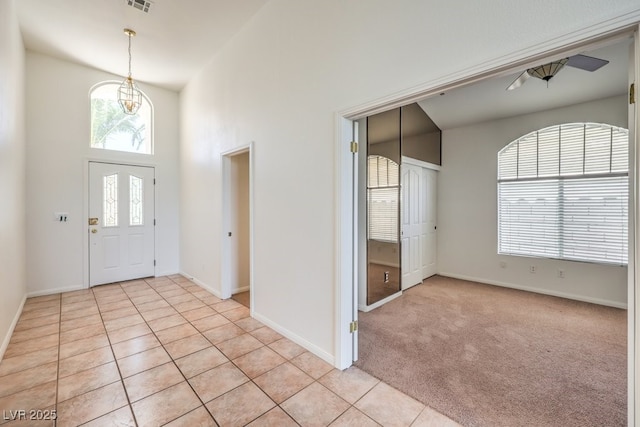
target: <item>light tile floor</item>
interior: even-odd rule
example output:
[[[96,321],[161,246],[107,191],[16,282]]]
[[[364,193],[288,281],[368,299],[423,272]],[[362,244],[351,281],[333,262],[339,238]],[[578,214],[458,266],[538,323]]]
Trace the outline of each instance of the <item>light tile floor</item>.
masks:
[[[88,290],[31,298],[27,301],[0,366],[0,424],[35,426],[216,426],[369,426],[382,425],[405,426],[456,426],[454,422],[354,367],[341,372],[251,317],[249,309],[232,300],[221,300],[182,276],[177,275],[101,286]],[[49,417],[55,411],[57,421],[35,419]]]

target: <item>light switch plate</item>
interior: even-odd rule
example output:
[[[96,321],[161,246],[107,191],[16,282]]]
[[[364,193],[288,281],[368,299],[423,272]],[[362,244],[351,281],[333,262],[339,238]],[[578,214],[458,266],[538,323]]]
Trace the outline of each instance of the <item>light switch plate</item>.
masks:
[[[69,213],[67,212],[58,212],[54,213],[54,221],[59,222],[67,222],[69,218]]]

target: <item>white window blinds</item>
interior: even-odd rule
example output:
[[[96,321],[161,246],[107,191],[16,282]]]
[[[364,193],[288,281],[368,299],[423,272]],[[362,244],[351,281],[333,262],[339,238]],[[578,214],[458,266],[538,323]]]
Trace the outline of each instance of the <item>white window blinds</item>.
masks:
[[[399,226],[398,222],[399,212],[399,167],[397,163],[383,156],[372,155],[368,157],[368,183],[367,187],[368,223],[368,239],[394,243],[398,242],[398,232]]]
[[[534,256],[603,263],[627,264],[628,166],[628,133],[626,129],[596,123],[572,123],[546,128],[526,135],[508,145],[498,153],[498,252],[504,254]]]

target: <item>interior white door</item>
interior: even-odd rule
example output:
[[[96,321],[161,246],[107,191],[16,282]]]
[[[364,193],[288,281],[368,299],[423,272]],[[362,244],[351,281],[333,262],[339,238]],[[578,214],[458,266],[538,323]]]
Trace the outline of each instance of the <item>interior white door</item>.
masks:
[[[423,197],[424,189],[423,190],[422,168],[417,166],[402,163],[401,182],[402,193],[401,206],[401,217],[402,221],[401,230],[401,250],[402,290],[406,289],[419,283],[422,281],[422,256],[421,237],[423,233],[422,226],[422,212],[424,209]]]
[[[155,271],[154,248],[154,167],[148,167],[89,162],[89,220],[88,224],[89,252],[89,286],[153,276]]]
[[[422,266],[421,279],[435,275],[437,272],[437,171],[432,169],[425,168],[421,168],[422,193],[421,204],[420,237],[422,252],[421,258]]]

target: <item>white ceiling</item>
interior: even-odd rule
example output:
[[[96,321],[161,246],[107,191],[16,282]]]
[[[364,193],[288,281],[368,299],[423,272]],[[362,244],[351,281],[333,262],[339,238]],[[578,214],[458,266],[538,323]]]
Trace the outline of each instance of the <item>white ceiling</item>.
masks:
[[[628,60],[630,39],[623,39],[603,47],[579,53],[611,61],[596,72],[591,72],[566,66],[547,83],[539,79],[529,78],[520,88],[510,91],[505,90],[524,70],[516,70],[511,74],[492,78],[464,87],[453,90],[441,96],[435,96],[419,102],[419,104],[440,129],[449,129],[480,122],[504,118],[546,110],[613,96],[625,94],[628,86]]]
[[[26,48],[123,76],[127,75],[127,38],[122,29],[129,27],[135,30],[138,35],[132,39],[132,75],[134,79],[174,90],[180,90],[195,73],[204,67],[224,45],[268,0],[153,0],[148,14],[127,5],[126,0],[16,0],[18,18]]]
[[[135,80],[149,83],[179,91],[239,30],[269,0],[153,0],[148,14],[126,5],[128,0],[16,0],[19,20],[26,48],[123,76],[127,73],[127,38],[122,31],[126,27],[134,29],[138,34],[132,41],[132,74]],[[628,39],[610,45],[582,53],[609,60],[609,64],[593,73],[566,66],[547,84],[532,77],[521,87],[513,91],[505,90],[523,70],[516,70],[511,74],[485,80],[420,102],[421,106],[441,129],[449,129],[458,126],[554,108],[625,93],[627,87]]]

